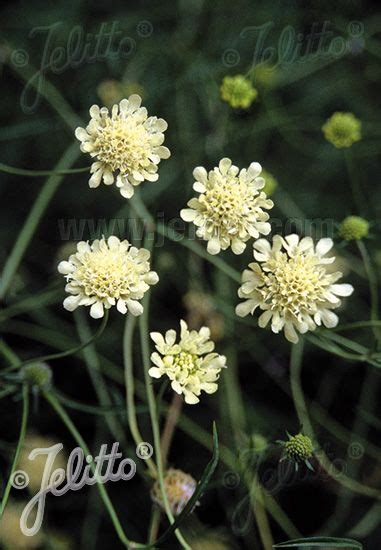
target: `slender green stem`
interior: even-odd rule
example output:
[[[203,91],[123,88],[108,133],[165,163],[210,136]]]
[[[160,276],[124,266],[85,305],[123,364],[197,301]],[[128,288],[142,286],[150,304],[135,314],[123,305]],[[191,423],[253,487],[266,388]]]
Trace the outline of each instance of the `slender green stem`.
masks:
[[[381,321],[357,321],[359,322],[355,322],[341,325],[333,329],[329,329],[333,332],[338,332],[352,330],[360,328],[377,327],[381,327]]]
[[[62,297],[62,288],[58,289],[56,284],[49,288],[45,288],[45,290],[22,299],[17,302],[10,305],[6,308],[0,311],[0,322],[18,315],[20,315],[30,311],[35,311],[46,306],[58,303]]]
[[[348,149],[344,151],[344,157],[348,175],[348,178],[351,186],[354,203],[359,215],[363,215],[366,211],[366,201],[363,194],[356,172],[356,167],[353,161],[352,152]]]
[[[303,426],[303,430],[313,441],[317,441],[314,432],[309,416],[307,406],[302,389],[301,380],[301,374],[303,351],[303,340],[296,344],[292,344],[291,350],[290,367],[290,375],[291,389],[295,407],[300,422]],[[377,489],[366,486],[340,473],[341,474],[333,477],[341,485],[358,494],[381,500],[381,492]],[[336,469],[330,461],[324,451],[320,450],[316,457],[321,467],[330,475],[334,475]]]
[[[379,386],[379,372],[370,367],[367,367],[358,402],[357,411],[366,409],[370,410],[374,405]],[[374,272],[367,249],[363,241],[357,241],[357,245],[362,258],[369,283],[371,302],[371,310],[370,317],[372,323],[377,323],[378,319],[378,297],[377,278]],[[350,509],[350,505],[353,494],[349,494],[343,487],[339,494],[335,512],[327,523],[327,527],[337,529],[339,524],[344,522]],[[349,445],[350,446],[361,439],[366,440],[368,428],[360,414],[356,414],[353,424]],[[353,479],[358,477],[361,461],[356,461],[352,464],[348,465],[350,474]],[[373,325],[373,332],[375,339],[375,344],[380,341],[380,330]],[[348,347],[356,345],[351,349],[360,348],[356,351],[361,351],[361,346],[348,340]],[[332,336],[344,340],[343,337],[333,333]]]
[[[231,430],[235,438],[236,447],[239,449],[242,435],[245,431],[246,423],[246,418],[244,400],[241,391],[238,374],[236,347],[230,343],[226,351],[228,369],[223,374],[224,385],[227,399]],[[249,492],[250,502],[262,544],[265,550],[271,550],[274,543],[263,497],[263,491],[256,473],[254,475],[249,471],[245,470],[244,475]],[[231,282],[224,273],[217,272],[216,279],[218,294],[222,296],[227,296],[231,295]],[[228,329],[234,330],[234,321],[231,319],[226,319],[226,325]]]
[[[18,357],[17,356],[13,351],[6,343],[2,338],[0,341],[0,352],[5,359],[9,362],[11,366],[16,365],[19,361]]]
[[[97,487],[91,486],[89,489],[89,496],[87,500],[86,507],[83,517],[81,531],[80,548],[94,548],[96,547],[102,520],[103,510],[99,505],[99,496]],[[107,440],[108,437],[105,424],[98,419],[96,423],[94,441],[94,445],[97,448],[101,446],[103,442]]]
[[[0,373],[6,373],[10,371],[18,369],[30,363],[50,361],[56,359],[60,359],[72,355],[76,354],[91,344],[101,336],[105,329],[108,321],[109,311],[105,309],[105,314],[99,327],[93,336],[87,341],[68,350],[62,352],[41,356],[34,358],[29,359],[16,365],[14,365],[4,370]]]
[[[54,85],[50,83],[45,74],[43,76],[43,85],[41,85],[42,82],[40,72],[28,62],[26,66],[22,67],[10,62],[8,66],[26,82],[25,90],[30,87],[36,91],[36,99],[38,95],[45,98],[45,99],[69,127],[72,130],[83,123],[81,119],[73,110],[70,105]],[[9,56],[9,60],[11,60],[13,56]]]
[[[365,450],[368,445],[366,440],[368,428],[366,423],[359,412],[359,410],[364,410],[368,406],[371,410],[378,392],[379,382],[379,372],[368,365],[366,369],[365,376],[360,390],[360,394],[357,407],[356,406],[357,413],[354,420],[350,438],[348,445],[349,450],[352,445],[360,443],[360,440],[365,441]],[[335,512],[330,518],[326,525],[327,530],[331,531],[333,530],[337,531],[339,525],[343,523],[350,513],[353,494],[348,492],[346,488],[342,487],[337,500]],[[348,463],[348,473],[354,479],[358,478],[362,461],[356,460]],[[379,450],[377,460],[381,458],[381,452]]]
[[[356,242],[362,258],[369,283],[370,294],[371,300],[371,309],[370,318],[373,323],[378,323],[378,286],[377,277],[374,271],[371,260],[368,253],[367,249],[363,241],[360,240]],[[379,343],[381,340],[381,335],[380,330],[373,326],[373,330],[375,338]]]
[[[100,361],[93,342],[83,349],[83,357],[96,395],[101,406],[105,409],[104,418],[108,426],[116,441],[120,442],[124,449],[127,447],[125,432],[120,423],[115,413],[112,409],[113,403],[111,399],[100,368]],[[80,341],[84,343],[92,339],[87,320],[83,311],[74,312],[74,316]]]
[[[0,300],[4,298],[14,277],[21,262],[25,252],[32,238],[45,211],[64,177],[63,175],[54,175],[48,177],[29,213],[29,214],[20,232],[11,253],[8,257],[3,269],[0,280]],[[72,165],[80,153],[79,148],[77,143],[72,143],[65,152],[57,164],[55,169],[60,170]]]
[[[169,452],[176,427],[181,414],[183,403],[181,396],[174,392],[171,404],[167,411],[165,424],[161,436],[161,448],[163,467],[165,469]],[[148,537],[148,542],[153,544],[157,537],[160,525],[161,511],[155,504],[152,508],[149,532]]]
[[[350,536],[355,536],[360,538],[364,538],[369,535],[369,533],[379,527],[381,514],[381,502],[377,502],[371,506],[371,507],[362,517],[351,529],[348,534]]]
[[[103,406],[87,404],[81,402],[73,399],[67,396],[60,391],[55,388],[54,393],[62,404],[66,406],[71,409],[82,412],[98,416],[104,416],[112,412],[113,413],[121,415],[124,413],[124,407],[120,406]]]
[[[0,391],[0,399],[2,399],[16,392],[17,386],[10,386],[1,390]]]
[[[164,427],[161,437],[161,448],[163,467],[164,469],[166,466],[167,460],[173,437],[182,409],[183,405],[183,400],[181,396],[174,392],[172,398],[172,402],[168,410]]]
[[[158,536],[159,528],[160,527],[161,511],[156,505],[153,505],[152,507],[150,524],[149,529],[148,540],[148,544],[153,545]]]
[[[24,385],[22,390],[23,404],[23,408],[21,424],[20,433],[19,438],[14,457],[10,473],[1,503],[0,510],[0,518],[1,518],[5,509],[8,500],[12,485],[12,478],[17,466],[20,454],[24,440],[27,426],[28,415],[29,411],[29,396],[28,389],[27,385]]]
[[[171,524],[175,521],[171,510],[165,488],[164,479],[164,472],[161,449],[160,432],[157,406],[151,378],[148,373],[150,362],[150,355],[148,335],[149,331],[148,324],[149,302],[149,293],[146,293],[142,301],[143,308],[143,312],[139,319],[140,336],[144,375],[147,398],[149,408],[156,460],[158,480],[166,514]],[[183,537],[179,529],[176,529],[175,534],[183,548],[190,550],[190,547]],[[145,246],[152,251],[153,245],[152,239],[148,239],[148,233],[145,240]],[[148,225],[151,223],[152,218],[148,212],[145,212],[144,219]],[[133,209],[135,204],[140,202],[136,193],[134,197]]]
[[[140,432],[137,421],[135,402],[135,384],[133,372],[133,365],[132,342],[136,322],[136,318],[129,314],[126,320],[123,341],[123,348],[124,366],[127,412],[129,427],[136,446],[144,440]],[[157,469],[153,460],[150,457],[146,462],[152,476],[156,479],[157,473]]]
[[[17,329],[13,332],[24,337],[31,337],[36,340],[43,343],[61,348],[65,346],[65,342],[62,342],[58,337],[60,332],[49,329],[49,337],[46,339],[47,328],[35,330],[37,327],[28,323],[17,323]],[[273,497],[269,494],[264,493],[264,499],[266,507],[269,513],[287,535],[291,538],[295,538],[302,535],[296,528]],[[180,430],[193,440],[205,448],[211,451],[213,450],[210,438],[210,434],[188,416],[183,413],[180,418],[178,424]],[[117,366],[102,356],[101,359],[101,366],[105,376],[119,383],[123,383],[123,376]],[[219,448],[221,459],[228,468],[232,470],[236,468],[236,458],[233,452],[227,447],[220,444]],[[135,381],[137,395],[143,401],[147,399],[146,394],[145,385],[138,380]],[[164,406],[160,411],[163,416],[168,411],[168,407]],[[70,339],[66,338],[66,345],[70,345]],[[63,400],[60,395],[56,396],[65,403],[66,397]],[[72,404],[68,402],[67,405]]]
[[[224,352],[227,357],[227,363],[228,367],[223,374],[222,379],[224,389],[226,393],[227,408],[230,418],[231,431],[235,439],[236,447],[239,448],[246,425],[245,403],[241,391],[239,380],[236,345],[230,342]],[[216,288],[219,296],[232,296],[231,282],[224,273],[216,271]],[[234,332],[235,317],[225,319],[225,325],[227,330]]]
[[[81,448],[86,456],[91,454],[89,449],[73,422],[65,410],[59,402],[56,396],[51,393],[45,392],[44,396],[58,415],[76,442]],[[113,505],[104,486],[101,481],[97,480],[97,486],[104,505],[105,505],[120,541],[126,548],[137,547],[144,547],[144,546],[133,543],[127,538],[121,525]],[[93,462],[91,465],[91,471],[95,474],[96,468]]]
[[[357,355],[359,354],[350,353],[344,350],[335,343],[326,338],[319,338],[316,336],[308,333],[305,337],[307,341],[308,341],[321,349],[340,357],[346,359],[356,362],[362,362],[370,364],[379,368],[381,364],[376,361],[372,359],[371,355],[368,353]]]
[[[167,516],[171,524],[175,521],[169,503],[165,488],[164,479],[164,474],[161,450],[160,431],[155,397],[151,379],[148,373],[150,361],[149,345],[148,340],[148,295],[146,294],[142,303],[144,308],[144,312],[140,317],[140,323],[139,321],[144,373],[148,403],[150,412],[151,424],[153,435],[156,459],[158,480],[164,505]],[[175,531],[176,536],[183,548],[190,550],[190,547],[184,539],[179,529]]]
[[[90,168],[89,166],[81,168],[61,170],[38,170],[24,169],[11,166],[0,162],[0,172],[4,172],[6,173],[28,177],[54,176],[67,175],[89,172]]]
[[[274,542],[269,521],[264,503],[262,487],[259,482],[257,474],[255,474],[250,485],[248,482],[251,503],[253,508],[254,514],[260,537],[264,550],[272,550]]]
[[[327,339],[337,343],[339,345],[357,353],[364,356],[368,356],[372,351],[358,343],[353,340],[344,337],[336,333],[329,330],[324,330],[321,332],[323,339]]]

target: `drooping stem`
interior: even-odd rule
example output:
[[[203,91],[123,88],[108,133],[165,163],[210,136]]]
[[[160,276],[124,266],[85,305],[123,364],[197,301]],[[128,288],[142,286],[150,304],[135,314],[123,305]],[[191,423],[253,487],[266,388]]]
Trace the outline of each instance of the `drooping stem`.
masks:
[[[19,369],[24,366],[31,363],[50,361],[56,359],[67,357],[71,355],[74,355],[88,346],[98,339],[101,336],[105,329],[108,321],[109,311],[105,310],[104,316],[101,323],[99,327],[92,337],[87,341],[65,351],[29,359],[18,364],[12,366],[0,372],[5,373],[14,370]]]
[[[0,162],[0,172],[8,173],[14,175],[18,175],[26,177],[56,176],[61,176],[89,172],[91,166],[83,167],[83,168],[55,170],[36,170],[26,169],[10,166],[6,164]]]

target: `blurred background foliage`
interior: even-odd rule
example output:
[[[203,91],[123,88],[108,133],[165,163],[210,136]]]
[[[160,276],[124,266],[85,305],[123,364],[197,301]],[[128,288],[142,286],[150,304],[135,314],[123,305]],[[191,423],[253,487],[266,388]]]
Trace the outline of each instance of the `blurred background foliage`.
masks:
[[[123,2],[37,1],[2,4],[0,55],[1,91],[0,162],[23,168],[52,170],[73,139],[73,129],[88,118],[88,109],[93,103],[106,104],[137,91],[148,111],[169,121],[166,143],[173,155],[159,166],[159,182],[141,185],[141,197],[153,215],[187,234],[192,231],[178,216],[192,194],[192,169],[199,164],[211,169],[225,155],[242,168],[257,160],[277,180],[272,213],[274,231],[337,237],[337,224],[348,214],[360,214],[372,222],[368,245],[380,279],[380,210],[381,188],[379,184],[381,47],[379,39],[381,17],[372,4],[355,0],[328,2],[281,0],[262,2],[196,0]],[[162,331],[177,326],[181,317],[195,326],[210,324],[219,352],[227,354],[230,369],[222,374],[219,392],[186,409],[169,457],[170,464],[199,478],[210,456],[212,420],[216,419],[224,452],[218,471],[203,500],[185,527],[195,549],[261,548],[257,524],[252,514],[243,472],[242,452],[252,447],[261,435],[271,446],[258,477],[277,467],[281,452],[274,442],[300,430],[290,393],[289,376],[289,346],[282,336],[258,329],[253,319],[243,323],[233,316],[238,285],[186,247],[160,238],[154,248],[154,267],[160,274],[160,284],[151,291],[150,329]],[[66,176],[52,199],[26,251],[1,308],[8,308],[33,295],[32,303],[15,307],[10,317],[0,317],[0,329],[7,344],[23,359],[67,348],[97,328],[82,312],[73,316],[62,309],[63,289],[56,273],[57,260],[65,257],[76,235],[64,236],[67,220],[94,220],[77,239],[91,239],[109,231],[111,219],[126,220],[132,213],[115,188],[88,189],[86,173]],[[306,344],[304,357],[303,386],[317,441],[339,468],[364,485],[381,488],[380,441],[379,375],[374,368],[348,361]],[[113,313],[103,338],[80,356],[54,362],[54,385],[74,402],[95,406],[93,412],[69,411],[92,450],[121,434],[124,453],[135,456],[124,412],[122,317]],[[276,542],[302,534],[352,535],[372,550],[381,547],[380,508],[373,499],[344,490],[336,478],[303,470],[282,482],[272,496],[282,511],[283,527],[278,514],[268,514],[272,534]],[[118,540],[94,488],[48,499],[43,545],[53,548],[120,548]],[[1,174],[0,265],[4,264],[45,179]],[[149,478],[141,471],[131,482],[107,487],[131,539],[145,540],[150,518]],[[357,290],[341,314],[341,322],[369,319],[369,289],[357,246],[336,240],[341,270]],[[320,128],[334,111],[353,112],[362,123],[362,139],[346,153],[327,142]],[[1,476],[4,480],[19,429],[20,404],[11,397],[1,400]],[[248,76],[259,93],[248,110],[233,109],[219,97],[223,77],[240,74]],[[71,438],[44,400],[35,403],[29,422],[30,429],[64,442],[66,450],[75,447]],[[135,364],[139,418],[144,436],[151,440],[138,339],[136,334]],[[60,60],[57,46],[67,47],[73,29],[83,29],[82,62],[67,55]],[[108,54],[94,51],[95,37],[102,27],[105,34],[115,31]],[[250,262],[250,247],[238,258],[228,251],[221,256],[240,272]],[[310,52],[306,51],[310,32],[328,31],[322,48],[316,39]],[[355,178],[363,193],[361,205],[354,204],[350,181]],[[372,338],[367,331],[350,335],[368,347]],[[105,400],[118,414],[99,414],[98,404]],[[294,36],[287,54],[281,35]],[[90,160],[81,154],[74,166],[87,166]],[[325,51],[334,39],[340,54]],[[360,459],[351,452],[354,442],[360,445]],[[106,397],[100,393],[101,380],[107,384]],[[178,548],[175,538],[165,548]],[[38,95],[30,83],[42,85]],[[272,53],[267,65],[259,62]],[[164,393],[164,403],[170,399],[170,391]],[[257,37],[266,30],[262,45]],[[113,53],[123,39],[121,52]],[[120,237],[133,238],[126,230]]]

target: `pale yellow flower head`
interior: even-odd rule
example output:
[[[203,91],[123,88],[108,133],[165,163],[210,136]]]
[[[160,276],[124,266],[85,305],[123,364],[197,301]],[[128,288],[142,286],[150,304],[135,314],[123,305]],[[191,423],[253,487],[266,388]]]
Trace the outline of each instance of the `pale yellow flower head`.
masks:
[[[327,328],[334,328],[338,322],[338,317],[332,310],[338,308],[341,302],[339,297],[348,296],[354,291],[350,284],[335,284],[342,276],[341,272],[328,273],[325,266],[334,262],[335,257],[324,257],[333,247],[333,241],[328,238],[320,239],[315,246],[313,240],[309,237],[300,238],[293,234],[285,237],[275,236],[272,245],[266,239],[260,239],[254,243],[254,257],[256,262],[249,264],[249,268],[243,272],[242,285],[238,292],[239,297],[246,300],[236,307],[236,314],[242,317],[253,313],[258,308],[263,311],[257,324],[263,328],[271,321],[271,328],[274,333],[284,330],[285,337],[291,342],[298,343],[298,332],[302,334],[314,329],[323,323]]]
[[[20,504],[12,501],[8,501],[3,514],[0,520],[0,539],[1,547],[7,550],[32,550],[40,547],[44,540],[44,536],[41,531],[32,536],[27,536],[23,534],[20,528],[20,519],[24,508],[27,503]],[[31,524],[34,520],[34,508],[32,515]]]
[[[176,393],[184,395],[185,402],[189,404],[195,404],[199,402],[201,391],[211,394],[217,391],[218,387],[217,382],[222,368],[226,367],[226,357],[213,352],[214,344],[210,339],[210,329],[204,326],[198,331],[194,330],[189,331],[186,323],[183,319],[180,323],[181,329],[179,342],[176,343],[177,335],[175,330],[168,330],[164,336],[156,332],[151,332],[151,338],[155,342],[156,352],[152,353],[151,359],[155,366],[149,368],[149,375],[154,378],[159,378],[166,374],[171,381],[171,387]]]
[[[165,492],[173,515],[177,516],[181,513],[192,496],[197,486],[197,483],[192,476],[182,471],[182,470],[170,468],[166,472],[164,476],[164,482]],[[151,492],[151,497],[154,502],[159,505],[164,512],[165,508],[160,488],[159,482],[157,480],[153,486]]]
[[[78,127],[74,133],[81,144],[81,152],[89,153],[91,157],[96,159],[91,166],[91,176],[89,182],[90,188],[98,187],[102,180],[107,185],[116,184],[124,198],[131,198],[134,193],[134,187],[140,185],[144,180],[157,181],[158,177],[157,171],[160,160],[169,158],[170,152],[168,148],[162,145],[164,141],[164,132],[167,128],[166,120],[153,116],[147,118],[147,110],[141,106],[141,97],[135,94],[112,106],[111,112],[105,107],[94,105],[90,108],[91,119],[86,129]]]
[[[63,307],[69,311],[73,311],[80,306],[90,306],[90,315],[94,318],[101,318],[104,314],[104,309],[109,309],[115,305],[120,313],[124,314],[128,311],[134,316],[140,315],[143,311],[143,306],[139,303],[150,286],[158,283],[158,276],[156,272],[150,270],[150,252],[143,248],[139,249],[130,245],[127,240],[120,241],[116,236],[112,236],[107,239],[96,240],[91,244],[82,241],[77,244],[77,252],[69,257],[68,261],[61,261],[58,266],[58,271],[65,276],[67,283],[65,290],[71,295],[64,300]]]
[[[251,105],[258,95],[258,93],[249,80],[242,75],[237,75],[233,76],[224,76],[220,89],[221,97],[225,102],[229,103],[231,107],[235,108],[248,109]]]
[[[335,112],[325,123],[322,128],[325,138],[337,148],[347,148],[357,141],[361,140],[361,121],[355,117],[354,113],[339,112]]]
[[[97,93],[104,105],[108,107],[112,107],[112,105],[119,102],[124,98],[137,93],[140,97],[144,97],[145,93],[144,89],[139,83],[135,82],[121,81],[113,79],[107,79],[102,81],[101,81],[97,88]]]
[[[191,544],[192,550],[231,550],[235,547],[227,537],[219,532],[210,530],[208,534],[201,535],[195,539],[191,539]]]
[[[28,434],[24,441],[17,466],[17,468],[26,472],[29,478],[28,490],[35,494],[40,489],[45,466],[47,458],[47,454],[37,454],[33,460],[29,458],[29,454],[35,449],[39,448],[46,449],[60,442],[49,437],[45,437],[37,434]],[[53,463],[53,469],[61,468],[66,469],[67,460],[62,449],[57,455]]]
[[[229,158],[224,158],[220,161],[219,166],[208,172],[202,167],[196,167],[193,173],[195,180],[193,189],[201,195],[197,198],[192,198],[188,203],[188,208],[181,210],[180,216],[186,221],[194,223],[198,228],[196,232],[197,236],[208,241],[207,249],[210,254],[216,254],[230,247],[235,254],[241,254],[245,249],[247,241],[251,238],[257,239],[260,235],[268,235],[271,229],[268,212],[264,211],[273,208],[273,203],[262,190],[266,181],[260,176],[261,170],[261,165],[255,162],[251,163],[248,169],[239,170]]]

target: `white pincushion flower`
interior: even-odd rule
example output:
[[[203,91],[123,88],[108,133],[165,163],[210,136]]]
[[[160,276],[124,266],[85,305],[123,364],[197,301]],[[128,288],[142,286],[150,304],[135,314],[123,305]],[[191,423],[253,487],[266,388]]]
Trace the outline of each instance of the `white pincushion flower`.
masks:
[[[175,330],[168,330],[164,338],[160,333],[152,332],[151,337],[155,344],[157,352],[152,353],[151,359],[155,366],[150,368],[149,375],[154,378],[159,378],[165,374],[170,378],[172,389],[179,394],[183,394],[187,404],[194,404],[199,402],[198,396],[204,391],[209,394],[216,392],[218,388],[217,382],[221,369],[226,367],[226,357],[215,353],[211,353],[214,349],[214,344],[210,339],[210,330],[206,327],[202,327],[199,332],[195,330],[189,331],[186,322],[181,319],[180,324],[181,328],[180,339],[176,344],[177,335]]]
[[[204,167],[196,167],[193,173],[196,180],[192,188],[201,195],[197,198],[192,198],[188,203],[189,208],[183,209],[180,214],[185,221],[192,222],[198,227],[195,235],[208,241],[207,249],[210,254],[217,254],[231,246],[232,250],[235,254],[241,254],[246,246],[246,242],[252,237],[256,239],[262,234],[266,235],[270,233],[271,227],[268,222],[269,216],[265,210],[273,208],[273,202],[267,198],[266,194],[261,190],[265,184],[265,180],[259,176],[262,169],[260,164],[255,162],[251,163],[248,169],[239,170],[229,158],[223,158],[217,167],[207,173]]]
[[[242,317],[254,312],[257,307],[264,311],[257,322],[263,329],[271,320],[271,329],[275,334],[284,329],[285,337],[292,343],[298,342],[298,332],[303,334],[323,323],[328,328],[336,327],[339,318],[332,310],[340,306],[340,297],[352,295],[353,287],[349,284],[335,284],[342,276],[342,272],[329,273],[324,266],[335,261],[335,257],[324,257],[333,247],[333,241],[328,238],[320,239],[315,246],[311,237],[300,238],[293,234],[285,237],[274,236],[272,247],[266,239],[260,239],[254,243],[254,258],[258,261],[248,265],[250,269],[243,271],[242,284],[237,294],[246,301],[236,306],[236,314]]]
[[[104,308],[109,309],[115,305],[120,313],[124,314],[128,311],[135,316],[140,315],[143,311],[142,305],[138,302],[149,288],[158,282],[158,276],[156,272],[150,270],[150,252],[143,248],[139,249],[130,245],[127,240],[120,241],[117,237],[112,236],[107,239],[96,240],[91,244],[82,241],[77,244],[77,252],[69,257],[68,261],[61,261],[58,266],[58,271],[66,277],[67,283],[65,290],[71,295],[64,300],[63,305],[69,311],[73,311],[80,306],[91,306],[90,315],[94,318],[100,318],[104,316]]]
[[[94,105],[89,109],[91,119],[86,129],[80,127],[76,129],[75,135],[81,143],[81,150],[97,160],[92,164],[89,186],[93,188],[98,187],[102,180],[107,186],[115,182],[121,193],[125,198],[131,198],[134,193],[134,186],[138,185],[145,180],[152,181],[157,181],[158,177],[157,171],[160,160],[169,158],[170,152],[168,148],[162,145],[164,141],[164,131],[168,128],[165,120],[154,116],[147,118],[147,109],[141,106],[141,97],[135,94],[112,106],[111,112],[105,107]]]

